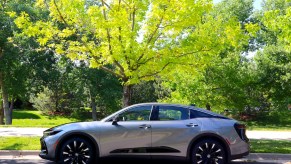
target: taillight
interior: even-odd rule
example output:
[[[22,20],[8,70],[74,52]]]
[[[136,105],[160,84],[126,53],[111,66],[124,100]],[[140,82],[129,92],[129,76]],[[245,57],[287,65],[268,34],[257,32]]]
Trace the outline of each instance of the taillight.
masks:
[[[248,142],[249,140],[246,135],[246,126],[244,124],[236,123],[235,122],[234,127],[235,129],[240,138],[245,141]]]

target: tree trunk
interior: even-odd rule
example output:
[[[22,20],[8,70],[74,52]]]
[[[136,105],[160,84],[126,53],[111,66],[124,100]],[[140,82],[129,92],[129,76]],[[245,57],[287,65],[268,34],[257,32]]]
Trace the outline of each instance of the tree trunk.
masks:
[[[92,117],[93,121],[97,121],[97,116],[96,105],[95,100],[92,96],[91,98],[91,103],[92,113]]]
[[[4,111],[5,121],[6,126],[7,125],[11,125],[12,123],[12,111],[10,111],[8,98],[8,94],[4,88],[3,86],[2,90],[3,104]]]
[[[1,99],[0,104],[0,125],[3,125],[4,123],[4,113],[3,102],[2,95],[0,95]],[[1,94],[2,92],[2,82],[3,84],[2,79],[2,74],[0,71],[0,84]]]
[[[206,104],[206,109],[210,111],[211,111],[211,107],[209,103]]]
[[[12,123],[12,111],[10,111],[9,107],[8,94],[4,85],[3,73],[1,71],[0,73],[0,86],[2,90],[3,107],[4,110],[5,122],[6,125],[11,125]]]
[[[131,105],[131,99],[132,85],[124,85],[123,88],[123,107],[126,107]]]
[[[0,125],[3,125],[4,123],[4,112],[3,109],[4,111],[3,106],[3,101],[0,101]]]

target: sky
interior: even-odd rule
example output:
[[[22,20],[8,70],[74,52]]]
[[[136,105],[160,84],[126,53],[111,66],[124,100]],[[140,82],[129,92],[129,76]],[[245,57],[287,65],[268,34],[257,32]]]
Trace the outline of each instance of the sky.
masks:
[[[254,9],[260,10],[261,8],[261,6],[262,0],[254,0]],[[213,0],[215,4],[216,3],[217,3],[221,1],[222,0]]]

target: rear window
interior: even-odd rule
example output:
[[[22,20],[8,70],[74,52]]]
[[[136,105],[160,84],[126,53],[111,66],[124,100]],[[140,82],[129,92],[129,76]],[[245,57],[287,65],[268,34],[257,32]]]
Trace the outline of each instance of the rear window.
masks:
[[[214,117],[212,115],[202,112],[194,110],[190,110],[190,117],[191,119],[196,118],[207,118]]]

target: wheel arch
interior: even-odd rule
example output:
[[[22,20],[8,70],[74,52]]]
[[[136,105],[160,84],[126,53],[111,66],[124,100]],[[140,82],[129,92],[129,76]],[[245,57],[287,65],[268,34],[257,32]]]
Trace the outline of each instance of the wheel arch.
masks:
[[[191,158],[191,152],[194,145],[195,147],[195,143],[196,144],[200,141],[206,139],[212,139],[222,144],[223,147],[226,152],[227,163],[228,161],[228,164],[231,159],[231,153],[230,149],[226,140],[220,136],[214,133],[203,133],[205,134],[201,134],[193,138],[190,143],[187,149],[187,159],[190,160]]]
[[[95,153],[97,158],[99,157],[99,154],[100,150],[98,144],[94,138],[90,135],[86,133],[82,132],[71,132],[73,133],[66,134],[63,136],[61,138],[57,144],[55,150],[56,150],[55,153],[55,161],[57,161],[59,157],[58,155],[61,147],[64,142],[69,139],[75,137],[79,137],[87,140],[92,143],[95,149]]]

